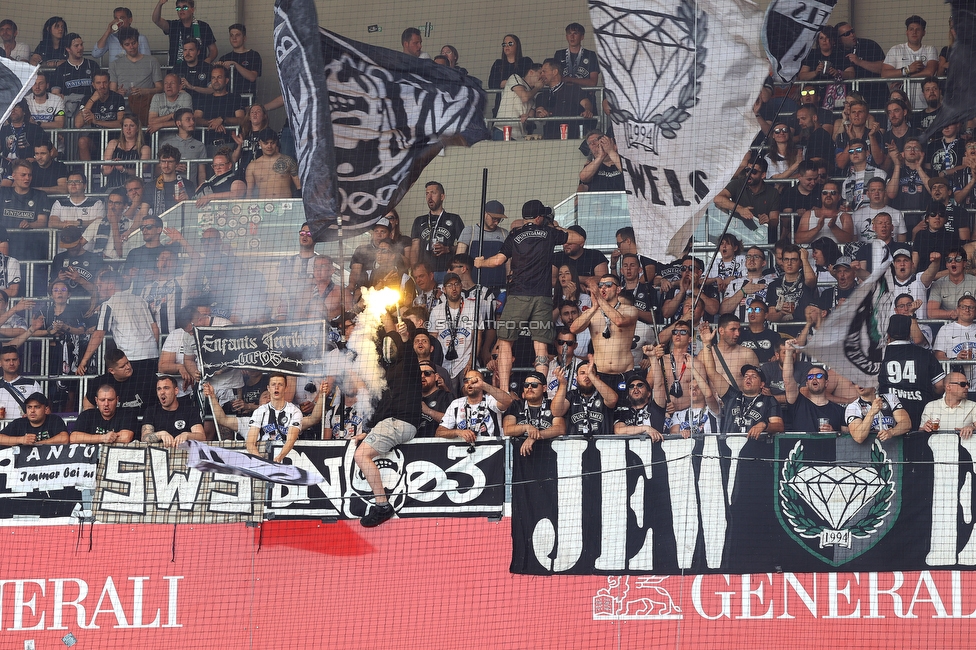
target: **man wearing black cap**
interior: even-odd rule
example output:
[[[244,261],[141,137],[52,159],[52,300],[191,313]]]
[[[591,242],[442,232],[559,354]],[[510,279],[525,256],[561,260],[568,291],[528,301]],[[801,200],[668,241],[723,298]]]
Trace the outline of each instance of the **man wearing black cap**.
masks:
[[[584,248],[587,235],[586,231],[579,225],[571,225],[567,230],[577,234],[583,239],[582,243],[568,242],[563,245],[563,252],[557,253],[553,263],[557,269],[561,266],[566,265],[576,270],[581,282],[585,285],[609,272],[609,266],[607,258],[597,250]]]
[[[552,214],[551,209],[538,200],[529,200],[522,207],[523,225],[510,233],[499,252],[488,258],[480,256],[475,259],[475,268],[497,268],[511,259],[512,280],[508,288],[507,298],[497,329],[499,343],[498,362],[499,385],[504,389],[509,386],[512,364],[512,344],[517,340],[522,329],[528,327],[531,333],[536,358],[534,365],[542,374],[548,370],[548,345],[553,340],[552,297],[551,279],[554,260],[553,247],[570,242],[582,245],[584,240],[578,233],[567,231],[547,223]]]
[[[515,399],[505,413],[503,420],[504,435],[522,439],[520,450],[522,456],[530,455],[535,440],[558,437],[566,432],[565,419],[553,414],[551,404],[546,395],[546,379],[542,372],[532,371],[527,374],[522,385],[522,399]]]
[[[913,430],[919,429],[923,410],[926,404],[942,394],[944,389],[945,371],[933,352],[925,349],[911,342],[911,317],[900,314],[891,315],[887,329],[888,343],[882,360],[877,393],[881,395],[890,393],[897,397],[911,417]]]
[[[0,432],[0,445],[4,446],[19,445],[48,445],[69,443],[69,435],[65,422],[58,415],[47,415],[47,409],[50,404],[48,399],[42,392],[35,392],[27,397],[25,404],[26,416],[15,419]]]
[[[662,433],[665,429],[665,409],[667,400],[663,379],[659,364],[651,363],[654,386],[652,391],[643,375],[635,371],[628,374],[626,378],[626,395],[616,408],[614,415],[613,433],[619,435],[649,435],[656,443],[663,439]]]
[[[104,264],[101,256],[84,249],[87,240],[83,237],[81,228],[74,226],[70,226],[59,232],[59,247],[65,250],[56,255],[53,260],[51,273],[54,278],[66,282],[73,296],[90,296],[95,287],[95,277]]]
[[[947,231],[946,226],[948,216],[946,205],[933,201],[928,207],[924,219],[928,227],[917,233],[912,244],[912,259],[916,268],[925,267],[935,259],[934,255],[939,255],[941,260],[940,269],[945,270],[945,259],[949,250],[959,249],[962,245],[956,233]]]
[[[460,381],[466,370],[471,367],[476,333],[484,332],[485,324],[490,318],[492,302],[484,300],[478,301],[475,295],[463,296],[461,278],[457,273],[449,272],[444,276],[443,294],[441,301],[431,310],[429,317],[431,334],[439,341],[443,355],[443,364],[451,378],[451,383],[447,388],[456,394],[460,393]]]

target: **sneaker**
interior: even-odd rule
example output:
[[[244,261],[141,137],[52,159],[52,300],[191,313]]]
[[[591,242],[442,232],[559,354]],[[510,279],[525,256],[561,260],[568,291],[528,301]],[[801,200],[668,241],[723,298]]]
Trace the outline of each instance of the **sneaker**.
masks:
[[[368,528],[375,527],[390,519],[394,514],[394,509],[388,503],[385,507],[379,506],[374,506],[361,520],[361,525]]]

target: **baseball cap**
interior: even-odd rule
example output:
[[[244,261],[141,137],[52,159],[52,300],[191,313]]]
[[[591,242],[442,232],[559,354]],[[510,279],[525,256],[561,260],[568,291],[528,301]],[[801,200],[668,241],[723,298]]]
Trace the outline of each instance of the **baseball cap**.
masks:
[[[45,407],[50,406],[50,402],[48,398],[44,393],[40,392],[34,392],[26,398],[24,402],[25,404],[33,401]]]
[[[500,202],[496,200],[490,200],[485,205],[485,212],[505,218],[505,209],[504,205]]]
[[[912,257],[911,253],[908,249],[904,248],[899,248],[892,254],[892,259],[896,258],[900,256],[904,256],[910,258]]]
[[[529,219],[535,218],[539,216],[549,216],[551,213],[551,209],[546,206],[539,200],[534,199],[524,203],[522,207],[522,217]]]
[[[444,275],[443,284],[445,285],[451,281],[456,280],[460,283],[461,279],[457,273],[449,272]]]
[[[61,231],[59,235],[59,246],[62,248],[70,248],[74,246],[83,239],[83,233],[80,227],[74,226],[69,226]]]
[[[852,264],[852,259],[848,256],[840,256],[835,262],[833,266],[835,267],[844,266],[851,268]]]
[[[541,373],[537,371],[530,371],[525,377],[524,381],[530,379],[534,379],[538,381],[545,387],[547,383],[545,376]]]
[[[895,314],[890,317],[887,329],[887,333],[892,340],[909,340],[911,335],[911,317],[900,314]]]
[[[578,234],[585,240],[587,236],[585,229],[578,225],[572,225],[567,228],[567,230],[574,232]]]
[[[946,178],[939,176],[934,176],[929,179],[928,185],[930,189],[937,185],[943,185],[947,187],[950,187],[949,183]]]
[[[757,373],[760,379],[764,383],[768,382],[765,375],[761,368],[751,364],[746,364],[741,367],[740,371],[740,375],[744,377],[747,371],[753,371]]]
[[[392,229],[391,222],[385,217],[380,217],[373,225],[374,228],[378,226],[386,227],[388,229]]]

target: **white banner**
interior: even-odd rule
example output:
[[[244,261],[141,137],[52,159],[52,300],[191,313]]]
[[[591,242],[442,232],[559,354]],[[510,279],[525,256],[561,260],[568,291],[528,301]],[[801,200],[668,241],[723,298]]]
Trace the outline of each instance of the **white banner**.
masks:
[[[641,252],[660,261],[669,261],[680,255],[692,234],[695,221],[728,182],[759,128],[751,110],[769,68],[761,44],[762,14],[757,5],[748,0],[663,1],[627,0],[610,4],[593,0],[589,4],[619,152],[624,163],[630,213]]]
[[[14,105],[22,99],[34,84],[39,67],[27,63],[0,57],[0,108],[3,112],[0,118],[0,124],[6,122]]]

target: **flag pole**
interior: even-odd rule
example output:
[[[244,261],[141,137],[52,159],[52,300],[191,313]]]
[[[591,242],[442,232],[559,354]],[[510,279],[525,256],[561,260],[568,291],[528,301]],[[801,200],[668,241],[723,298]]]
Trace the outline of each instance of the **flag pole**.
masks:
[[[477,359],[477,352],[479,347],[480,321],[480,306],[483,289],[481,282],[481,268],[477,268],[476,289],[476,303],[474,317],[474,344],[472,347],[471,367],[475,368]],[[482,183],[480,227],[479,230],[479,254],[484,257],[484,243],[485,213],[487,198],[488,168],[483,168]]]

